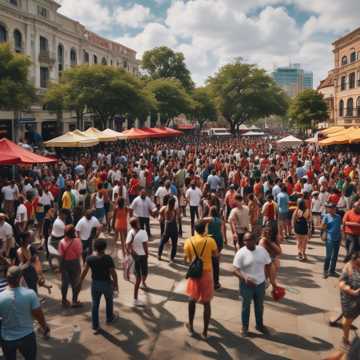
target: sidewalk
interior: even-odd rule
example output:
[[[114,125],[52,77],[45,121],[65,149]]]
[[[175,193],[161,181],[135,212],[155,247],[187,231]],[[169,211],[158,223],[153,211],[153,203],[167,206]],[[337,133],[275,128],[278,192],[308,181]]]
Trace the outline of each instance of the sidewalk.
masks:
[[[339,345],[341,340],[341,329],[328,327],[328,320],[340,312],[338,280],[334,278],[322,279],[322,264],[325,248],[318,237],[310,242],[308,254],[309,260],[305,264],[296,260],[296,248],[294,239],[284,245],[279,280],[286,287],[287,295],[281,302],[273,302],[268,291],[265,306],[265,323],[271,330],[271,335],[266,338],[254,330],[255,324],[252,311],[250,323],[250,337],[246,339],[241,337],[240,303],[237,280],[232,274],[232,262],[234,251],[230,248],[225,249],[221,258],[221,277],[222,289],[216,293],[212,305],[212,321],[210,325],[208,342],[204,342],[200,337],[189,338],[183,323],[187,321],[187,298],[184,294],[186,284],[184,278],[186,269],[182,261],[182,240],[180,240],[177,263],[171,266],[166,261],[157,261],[157,251],[159,235],[159,227],[155,222],[152,226],[154,237],[150,244],[149,274],[148,285],[150,289],[146,292],[141,291],[140,297],[146,304],[146,308],[132,308],[132,284],[124,281],[122,271],[118,271],[120,282],[120,295],[115,301],[115,309],[119,316],[119,321],[111,326],[105,326],[104,299],[102,302],[100,320],[104,331],[96,336],[92,334],[90,319],[91,300],[88,281],[84,285],[84,289],[80,295],[80,299],[84,304],[84,308],[64,310],[61,306],[60,285],[60,278],[53,275],[49,278],[54,286],[54,292],[46,300],[44,308],[52,330],[50,341],[45,341],[39,337],[39,359],[87,359],[91,360],[120,359],[152,359],[156,360],[177,359],[253,359],[272,359],[311,360],[320,359]],[[202,306],[198,305],[196,315],[195,328],[200,334],[202,329]],[[185,234],[189,235],[189,224],[186,218]],[[339,261],[337,270],[341,271],[343,263]],[[74,331],[74,326],[79,326],[80,332]],[[41,289],[41,294],[45,295],[45,289]],[[170,252],[167,250],[163,258]],[[355,325],[360,326],[359,320]]]

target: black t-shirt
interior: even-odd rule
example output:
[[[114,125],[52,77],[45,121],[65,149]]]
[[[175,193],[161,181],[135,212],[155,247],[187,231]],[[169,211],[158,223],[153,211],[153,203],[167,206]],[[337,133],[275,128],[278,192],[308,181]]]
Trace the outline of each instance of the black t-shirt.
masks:
[[[110,269],[115,268],[115,266],[112,258],[108,255],[98,256],[100,255],[91,255],[87,257],[86,261],[92,271],[92,280],[103,281],[109,281],[111,280],[110,275]]]

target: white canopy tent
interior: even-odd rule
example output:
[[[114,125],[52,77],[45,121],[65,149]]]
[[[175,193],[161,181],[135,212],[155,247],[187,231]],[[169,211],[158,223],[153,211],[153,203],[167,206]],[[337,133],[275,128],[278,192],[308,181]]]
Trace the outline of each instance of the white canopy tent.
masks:
[[[241,124],[239,127],[239,130],[242,131],[246,131],[250,130],[245,124]]]
[[[291,135],[277,141],[277,144],[281,146],[297,146],[302,144],[303,142],[302,140],[295,137]]]
[[[266,134],[263,132],[259,132],[249,131],[241,135],[244,136],[263,136]]]

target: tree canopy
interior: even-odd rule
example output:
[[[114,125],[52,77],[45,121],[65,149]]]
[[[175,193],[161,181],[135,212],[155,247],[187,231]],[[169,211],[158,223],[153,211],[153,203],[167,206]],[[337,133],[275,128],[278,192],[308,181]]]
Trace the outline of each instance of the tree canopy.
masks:
[[[186,90],[189,91],[194,88],[194,83],[191,78],[191,73],[186,67],[184,54],[180,52],[175,52],[168,47],[162,46],[145,52],[142,58],[141,67],[149,77],[153,80],[164,78],[171,78],[178,79]]]
[[[145,88],[147,92],[153,94],[157,102],[157,110],[160,114],[160,120],[162,125],[167,125],[171,120],[173,118],[182,114],[187,114],[192,111],[193,101],[189,95],[186,92],[179,81],[175,79],[157,79],[149,82]]]
[[[238,126],[245,122],[272,115],[282,115],[286,113],[288,106],[288,101],[286,96],[282,90],[264,70],[258,68],[254,65],[242,63],[239,60],[234,63],[223,66],[213,77],[208,78],[208,84],[214,98],[218,110],[230,125],[232,131],[235,131]]]
[[[328,110],[327,105],[323,98],[323,95],[315,90],[311,89],[306,89],[292,100],[288,111],[288,115],[297,126],[299,128],[303,130],[305,129],[314,128],[317,122],[325,121],[328,117]]]
[[[217,113],[215,104],[210,94],[208,89],[204,87],[199,87],[201,88],[197,88],[193,91],[192,98],[194,102],[193,104],[192,117],[199,125],[200,131],[203,127],[207,121],[215,121],[217,118]]]
[[[31,62],[26,56],[12,52],[8,44],[0,44],[0,109],[4,110],[17,111],[27,110],[32,105],[36,99],[36,92],[34,87],[28,79],[28,73]]]
[[[85,110],[94,114],[98,127],[103,128],[107,127],[110,121],[116,115],[128,116],[141,118],[145,116],[157,106],[155,98],[144,90],[142,82],[124,70],[102,65],[94,65],[92,66],[84,65],[69,69],[65,71],[59,84],[51,86],[45,97],[45,101],[51,110],[52,107],[55,111],[60,108],[67,110],[75,111],[80,124]]]

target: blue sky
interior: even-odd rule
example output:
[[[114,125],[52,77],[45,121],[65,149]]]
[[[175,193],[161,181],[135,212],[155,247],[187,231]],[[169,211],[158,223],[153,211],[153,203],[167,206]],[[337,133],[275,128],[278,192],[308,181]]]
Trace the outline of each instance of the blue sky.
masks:
[[[62,5],[60,12],[79,21],[93,31],[131,47],[137,51],[139,59],[143,52],[157,46],[165,45],[185,54],[187,64],[192,72],[194,80],[200,85],[223,65],[239,56],[270,71],[277,66],[283,66],[291,63],[301,63],[305,69],[314,72],[315,85],[333,66],[331,42],[338,37],[359,26],[360,0],[135,0],[58,0]]]

